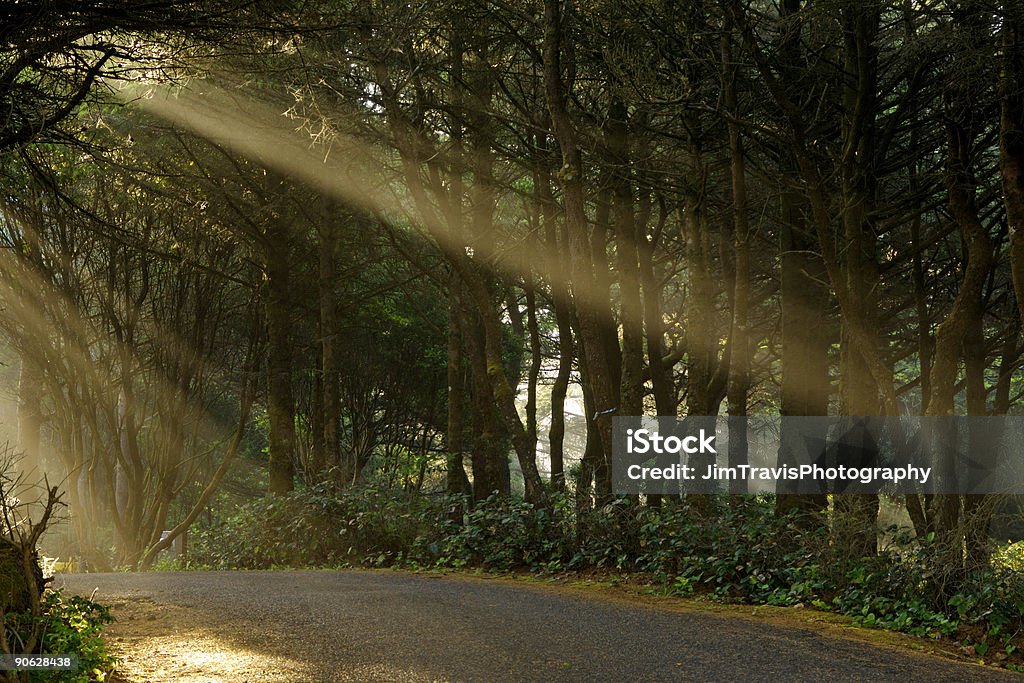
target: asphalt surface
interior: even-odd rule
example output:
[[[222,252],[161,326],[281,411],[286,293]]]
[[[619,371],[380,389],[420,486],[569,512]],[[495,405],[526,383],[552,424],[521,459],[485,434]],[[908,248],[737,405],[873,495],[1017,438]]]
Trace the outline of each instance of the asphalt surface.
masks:
[[[174,611],[217,635],[226,646],[263,652],[290,663],[275,675],[258,671],[245,680],[346,681],[718,681],[911,681],[1024,680],[1018,675],[835,637],[809,629],[779,626],[728,616],[677,611],[581,595],[577,592],[468,578],[384,572],[299,571],[295,572],[201,572],[73,575],[62,578],[66,589],[104,601],[120,600],[125,605],[151,602],[157,614]],[[157,616],[150,629],[163,628]],[[171,628],[187,633],[179,623]]]

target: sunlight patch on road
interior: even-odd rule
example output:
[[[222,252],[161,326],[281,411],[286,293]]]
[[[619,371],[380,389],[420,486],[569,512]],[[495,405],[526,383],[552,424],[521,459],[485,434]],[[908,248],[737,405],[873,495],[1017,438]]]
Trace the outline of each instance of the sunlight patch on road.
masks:
[[[253,650],[211,635],[189,632],[174,635],[125,638],[113,643],[115,652],[121,662],[117,673],[128,681],[163,683],[211,683],[225,681],[292,681],[308,679],[310,672],[298,661]]]
[[[144,598],[114,600],[112,607],[117,620],[108,627],[105,638],[119,661],[116,680],[131,683],[205,683],[291,682],[316,679],[312,667],[298,658],[282,655],[276,634],[269,631],[239,633],[237,624],[212,620],[207,616],[180,606],[156,603]],[[255,643],[265,642],[267,647],[261,647]]]

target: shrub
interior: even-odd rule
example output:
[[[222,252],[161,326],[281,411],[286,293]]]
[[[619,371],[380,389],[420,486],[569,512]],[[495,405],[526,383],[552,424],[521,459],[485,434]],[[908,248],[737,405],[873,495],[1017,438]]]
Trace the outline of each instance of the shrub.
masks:
[[[444,534],[435,563],[440,566],[477,566],[491,570],[509,570],[519,568],[541,568],[552,569],[560,567],[569,556],[570,541],[563,522],[568,508],[567,498],[560,496],[556,497],[553,511],[539,509],[523,501],[492,496],[474,506],[464,517],[462,524],[447,523],[443,528]]]
[[[189,561],[191,565],[224,568],[262,569],[276,567],[323,566],[354,564],[388,565],[414,557],[434,562],[428,547],[437,548],[442,537],[446,500],[380,491],[372,488],[348,489],[337,495],[325,484],[317,488],[297,490],[285,496],[268,497],[243,506],[213,527],[193,531]]]
[[[43,654],[64,655],[75,655],[78,659],[78,671],[33,671],[30,676],[27,672],[9,672],[8,679],[13,681],[26,680],[60,683],[81,683],[104,680],[115,664],[113,656],[109,653],[101,636],[102,629],[114,620],[108,608],[79,596],[64,596],[60,591],[51,590],[42,598],[40,615],[34,617],[30,611],[5,615],[9,642],[28,642],[34,626],[41,635],[38,652]]]

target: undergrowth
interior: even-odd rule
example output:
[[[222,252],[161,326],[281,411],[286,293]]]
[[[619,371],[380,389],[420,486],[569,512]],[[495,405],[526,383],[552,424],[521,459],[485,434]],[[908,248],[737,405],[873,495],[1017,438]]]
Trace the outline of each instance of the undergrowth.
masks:
[[[44,479],[34,484],[27,483],[18,464],[20,457],[6,445],[0,444],[0,653],[12,666],[5,666],[0,673],[0,680],[10,683],[42,682],[79,683],[105,680],[116,662],[100,636],[102,628],[113,620],[108,608],[78,596],[65,596],[61,591],[50,588],[39,560],[38,545],[43,534],[64,508],[61,492]],[[77,668],[70,662],[62,669],[36,670],[25,666],[25,659],[59,659],[77,657]],[[24,499],[12,494],[16,491],[30,494]]]
[[[39,616],[35,617],[29,612],[6,614],[7,637],[9,641],[23,642],[29,638],[34,623],[41,637],[36,652],[43,655],[62,656],[73,655],[77,657],[78,666],[76,670],[26,671],[18,672],[20,678],[40,683],[86,683],[92,681],[104,681],[116,663],[101,636],[102,629],[114,620],[108,607],[79,596],[67,596],[58,590],[48,590],[41,600]]]

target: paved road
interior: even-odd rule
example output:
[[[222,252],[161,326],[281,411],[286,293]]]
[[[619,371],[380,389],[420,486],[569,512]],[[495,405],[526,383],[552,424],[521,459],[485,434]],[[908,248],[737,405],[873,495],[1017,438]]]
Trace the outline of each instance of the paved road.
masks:
[[[578,592],[475,579],[399,573],[302,571],[298,572],[203,572],[75,575],[64,578],[67,589],[89,596],[95,588],[98,601],[120,601],[124,609],[145,603],[152,608],[147,633],[175,632],[178,645],[163,645],[163,655],[185,648],[181,643],[209,643],[211,634],[222,649],[264,653],[283,665],[276,672],[248,669],[246,674],[217,675],[215,659],[203,659],[211,668],[200,678],[179,675],[179,680],[406,681],[678,681],[701,680],[754,681],[907,681],[1024,680],[1012,674],[879,647],[802,628],[784,627],[716,614],[682,612],[582,595]]]

